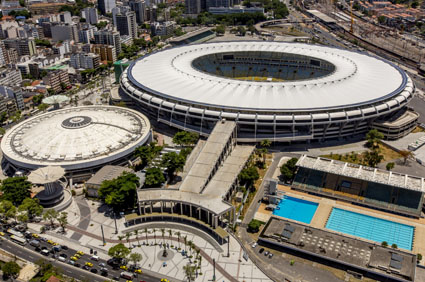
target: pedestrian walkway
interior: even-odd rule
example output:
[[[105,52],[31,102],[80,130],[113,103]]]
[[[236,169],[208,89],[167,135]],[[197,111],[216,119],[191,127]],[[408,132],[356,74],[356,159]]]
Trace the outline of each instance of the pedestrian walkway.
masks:
[[[45,236],[60,244],[64,244],[68,246],[88,253],[92,249],[97,250],[100,257],[108,260],[107,250],[111,247],[120,242],[132,248],[132,252],[142,253],[143,258],[140,263],[142,270],[154,272],[181,280],[185,280],[183,268],[189,262],[193,263],[196,253],[192,252],[192,259],[182,255],[181,251],[184,250],[184,236],[187,242],[192,241],[200,251],[201,258],[201,267],[195,281],[211,281],[213,274],[213,259],[217,268],[215,269],[216,281],[250,281],[261,282],[270,280],[250,259],[244,260],[243,255],[243,250],[236,239],[230,235],[230,243],[219,246],[208,234],[199,230],[192,230],[193,227],[182,224],[159,223],[156,228],[154,223],[143,224],[129,228],[124,227],[124,218],[117,219],[118,234],[115,233],[115,221],[98,212],[101,203],[87,200],[84,209],[76,209],[77,204],[73,203],[67,210],[70,219],[66,234],[56,233],[56,230],[47,232]],[[170,258],[161,258],[163,250],[159,243],[169,243],[167,250],[170,254]],[[35,231],[40,230],[40,224],[29,223],[29,228]],[[90,211],[83,216],[78,213],[82,210],[86,212],[86,207]],[[130,240],[126,241],[126,232],[131,232]],[[102,231],[102,226],[106,245],[103,244]],[[136,239],[134,229],[139,231]],[[161,228],[166,229],[163,237]],[[180,233],[180,242],[176,232]],[[85,226],[85,231],[78,226]],[[79,240],[74,239],[78,234]],[[172,236],[168,235],[171,229]],[[146,227],[148,234],[144,232]],[[185,247],[189,253],[189,247]],[[87,217],[88,213],[92,216]],[[80,223],[84,221],[84,225]]]

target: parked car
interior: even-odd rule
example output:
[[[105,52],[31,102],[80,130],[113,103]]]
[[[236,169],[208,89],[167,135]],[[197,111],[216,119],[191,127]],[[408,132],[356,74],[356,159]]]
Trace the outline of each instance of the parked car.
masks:
[[[263,254],[266,256],[270,255],[269,254],[269,251],[267,251]]]
[[[252,248],[254,248],[258,245],[257,242],[253,242],[255,243],[252,243]]]
[[[264,248],[261,248],[259,251],[260,254],[264,252]]]

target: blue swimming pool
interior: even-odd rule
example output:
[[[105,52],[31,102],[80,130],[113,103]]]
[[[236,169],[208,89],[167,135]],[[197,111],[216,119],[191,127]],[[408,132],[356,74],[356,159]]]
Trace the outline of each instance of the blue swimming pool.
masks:
[[[386,241],[389,245],[396,244],[400,248],[408,250],[412,250],[412,243],[414,232],[414,227],[407,225],[383,219],[353,212],[337,208],[333,208],[332,212],[327,223],[326,228],[343,233],[352,235],[380,243]]]
[[[309,224],[311,221],[318,206],[318,204],[313,202],[308,201],[301,199],[288,196],[284,196],[279,203],[277,207],[273,212],[273,214],[279,216]]]

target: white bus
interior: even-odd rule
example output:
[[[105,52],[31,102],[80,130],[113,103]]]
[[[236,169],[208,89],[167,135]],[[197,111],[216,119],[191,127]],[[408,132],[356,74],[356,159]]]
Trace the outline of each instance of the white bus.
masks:
[[[16,243],[17,243],[23,246],[26,244],[26,240],[23,238],[13,235],[9,237],[11,238],[10,239]]]
[[[10,228],[10,229],[7,230],[7,234],[8,233],[16,237],[24,238],[24,236],[21,232],[14,230]]]

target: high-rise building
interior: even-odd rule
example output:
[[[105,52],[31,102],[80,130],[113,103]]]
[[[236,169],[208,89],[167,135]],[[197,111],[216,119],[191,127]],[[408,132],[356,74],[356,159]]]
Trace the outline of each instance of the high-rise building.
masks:
[[[11,98],[15,100],[16,105],[18,110],[24,110],[25,108],[25,106],[22,92],[20,87],[10,87],[2,85],[0,85],[0,95],[7,98]]]
[[[20,85],[22,82],[22,78],[21,74],[18,70],[9,68],[3,68],[1,69],[0,70],[0,85],[7,86],[13,86]]]
[[[112,9],[116,7],[116,1],[114,0],[98,0],[98,8],[103,16],[104,15],[107,13],[113,12],[112,11]]]
[[[116,60],[116,53],[115,48],[114,46],[99,44],[94,44],[92,45],[91,46],[91,52],[100,55],[100,60],[103,61],[108,61],[115,62]]]
[[[128,35],[132,37],[132,38],[136,38],[137,36],[137,28],[136,17],[135,12],[131,11],[130,11],[123,14],[119,14],[115,15],[116,23],[116,27],[120,34],[121,35]]]
[[[73,40],[77,42],[78,42],[79,38],[78,37],[78,30],[76,25],[74,24],[64,24],[62,25],[56,25],[51,27],[52,39],[52,40],[56,42],[58,41]]]
[[[90,53],[75,53],[77,54],[72,54],[70,58],[70,64],[73,68],[78,69],[96,69],[99,67],[100,63],[100,56],[96,54]]]
[[[97,24],[98,22],[98,13],[96,8],[92,7],[87,7],[82,10],[82,17],[85,18],[87,23],[92,24]]]
[[[92,26],[87,28],[81,29],[78,31],[79,37],[79,42],[84,43],[90,43],[90,40],[94,39],[94,32],[96,31],[96,27],[95,27]]]
[[[24,55],[32,56],[36,54],[36,48],[34,38],[17,38],[15,39],[7,39],[3,40],[4,43],[6,48],[8,49],[12,48],[16,50],[19,56],[26,56]]]
[[[153,24],[151,24],[151,30],[153,35],[163,36],[167,36],[172,35],[172,34],[174,30],[174,25],[175,23],[171,21],[161,23],[157,22]]]
[[[202,7],[205,6],[206,6],[205,1],[206,0],[185,0],[186,12],[186,14],[197,14],[202,13],[200,12],[206,9]]]
[[[95,31],[94,34],[95,44],[103,44],[110,45],[115,47],[116,55],[117,57],[121,52],[121,43],[120,34],[116,31],[104,30],[100,30],[102,31]]]
[[[130,0],[129,3],[129,5],[132,11],[134,11],[136,16],[136,22],[139,24],[141,24],[145,22],[146,20],[146,6],[145,1],[139,0]]]
[[[233,1],[231,0],[206,0],[207,9],[209,9],[211,7],[222,7],[226,8],[234,6],[233,5]]]
[[[66,70],[57,70],[55,71],[50,72],[45,76],[43,78],[43,82],[47,85],[51,87],[54,91],[58,92],[62,90],[61,83],[68,85],[70,84],[69,76]]]

